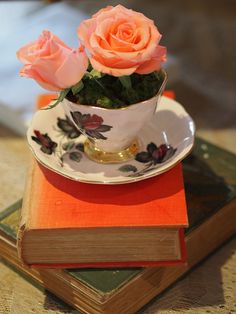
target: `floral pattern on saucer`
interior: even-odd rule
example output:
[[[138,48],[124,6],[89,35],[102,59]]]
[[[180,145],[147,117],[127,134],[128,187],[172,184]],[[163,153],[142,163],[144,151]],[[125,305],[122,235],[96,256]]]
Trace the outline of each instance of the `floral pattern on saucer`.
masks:
[[[47,133],[43,134],[38,130],[34,130],[34,135],[31,136],[32,140],[34,141],[41,146],[40,148],[43,153],[50,155],[54,152],[55,152],[56,146],[57,148],[57,143],[51,140]]]
[[[111,127],[103,124],[103,121],[92,115],[84,117],[80,114],[77,115],[77,120],[82,124],[86,135],[77,130],[71,120],[66,116],[61,106],[57,106],[50,110],[40,110],[34,116],[27,133],[27,137],[29,145],[36,159],[46,167],[59,174],[73,180],[89,183],[98,184],[121,184],[134,182],[158,175],[170,169],[182,160],[191,150],[193,145],[195,129],[193,121],[180,104],[163,96],[156,113],[151,121],[142,129],[138,135],[139,145],[141,149],[134,159],[120,164],[103,164],[97,163],[89,159],[84,152],[84,145],[87,135],[87,131],[91,131],[93,126],[95,131],[99,133],[107,132]]]
[[[137,177],[141,176],[146,173],[147,173],[156,168],[155,165],[162,163],[166,161],[173,156],[176,151],[171,145],[162,144],[158,147],[152,142],[147,145],[147,151],[143,151],[135,155],[135,159],[139,162],[147,164],[141,171],[138,171],[137,167],[131,164],[126,164],[118,168],[121,172],[126,173],[132,172],[134,173],[127,176],[132,177]],[[37,136],[31,136],[32,139],[41,146],[42,153],[49,154],[55,153],[56,157],[60,162],[62,168],[63,166],[66,155],[71,161],[80,162],[83,156],[82,154],[84,151],[84,144],[73,141],[64,142],[60,141],[59,144],[51,140],[47,133],[43,135],[39,130],[34,130],[34,134]],[[59,147],[57,154],[55,150],[58,145]],[[69,135],[64,131],[67,136]]]
[[[168,161],[175,153],[177,151],[171,145],[163,144],[157,147],[153,142],[152,142],[147,145],[146,151],[143,151],[137,154],[136,153],[135,159],[139,162],[144,163],[146,164],[144,168],[140,171],[133,165],[131,164],[127,164],[120,167],[119,170],[126,173],[127,172],[132,172],[132,174],[129,174],[129,177],[138,177],[143,175],[159,167],[155,165]]]

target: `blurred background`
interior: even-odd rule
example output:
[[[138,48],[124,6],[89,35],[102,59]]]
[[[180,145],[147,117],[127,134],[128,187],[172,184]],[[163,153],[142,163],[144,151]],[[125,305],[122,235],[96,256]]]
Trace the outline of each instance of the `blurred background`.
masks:
[[[9,124],[20,132],[24,129],[21,123],[16,124],[9,110],[13,109],[14,117],[27,119],[32,115],[35,99],[38,93],[46,92],[32,80],[19,77],[18,73],[21,67],[20,63],[16,58],[15,52],[23,45],[37,38],[43,29],[49,29],[60,37],[69,45],[74,46],[78,45],[76,29],[80,22],[106,5],[122,4],[137,11],[141,11],[155,22],[163,36],[161,44],[167,46],[168,52],[168,61],[166,66],[169,76],[168,88],[175,90],[176,98],[194,118],[199,132],[204,131],[204,136],[211,138],[209,131],[213,130],[218,134],[220,129],[226,135],[229,130],[233,132],[236,125],[236,100],[235,79],[236,71],[235,50],[236,46],[234,37],[236,33],[236,2],[232,0],[221,1],[201,0],[196,1],[180,0],[145,0],[107,1],[103,0],[95,1],[88,0],[82,1],[0,1],[0,19],[1,23],[0,42],[0,86],[1,122]]]

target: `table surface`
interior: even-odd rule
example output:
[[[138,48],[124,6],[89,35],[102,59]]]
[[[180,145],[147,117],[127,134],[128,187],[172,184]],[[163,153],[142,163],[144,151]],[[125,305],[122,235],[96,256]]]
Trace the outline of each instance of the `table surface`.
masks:
[[[164,41],[172,55],[176,56],[178,61],[175,75],[179,78],[168,86],[176,92],[178,99],[192,116],[196,122],[198,135],[211,142],[236,153],[235,141],[236,137],[236,108],[235,104],[236,96],[235,84],[232,83],[235,76],[234,71],[236,64],[229,61],[234,59],[235,43],[232,39],[232,31],[235,26],[235,2],[228,0],[224,2],[215,0],[213,8],[210,1],[201,0],[190,2],[186,0],[172,2],[165,0],[158,1],[158,8],[153,9],[155,1],[147,0],[147,6],[142,10],[150,17],[156,16],[164,37]],[[232,239],[198,266],[188,275],[163,294],[161,298],[155,300],[140,312],[144,314],[151,314],[190,313],[194,314],[217,313],[227,314],[236,312],[236,239]],[[70,307],[60,301],[50,293],[46,293],[36,288],[6,265],[0,262],[0,314],[45,313],[76,313]],[[4,208],[22,196],[29,157],[29,152],[25,139],[18,137],[8,130],[0,126],[0,170],[1,176],[0,209]],[[138,11],[144,4],[138,1],[130,1]],[[105,6],[104,1],[100,6]]]

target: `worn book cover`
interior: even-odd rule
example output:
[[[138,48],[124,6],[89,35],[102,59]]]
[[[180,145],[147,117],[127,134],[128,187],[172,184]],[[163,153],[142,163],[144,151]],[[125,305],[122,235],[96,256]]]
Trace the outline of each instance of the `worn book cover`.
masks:
[[[189,220],[189,227],[186,231],[185,237],[188,257],[188,265],[161,267],[109,269],[33,269],[21,264],[16,251],[16,235],[20,213],[21,201],[7,209],[0,215],[0,253],[2,257],[17,269],[74,307],[88,313],[112,313],[117,314],[124,313],[134,313],[157,295],[163,291],[225,241],[231,237],[236,231],[236,156],[202,140],[196,139],[195,147],[192,154],[183,163],[183,169]]]

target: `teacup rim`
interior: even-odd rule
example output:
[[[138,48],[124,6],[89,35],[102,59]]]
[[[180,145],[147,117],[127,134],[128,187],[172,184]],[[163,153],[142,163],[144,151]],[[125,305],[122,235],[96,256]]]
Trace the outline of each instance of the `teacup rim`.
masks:
[[[128,109],[136,107],[141,105],[145,105],[145,104],[150,102],[156,98],[163,93],[167,80],[168,76],[166,71],[163,69],[160,70],[164,73],[164,79],[160,88],[157,94],[154,96],[150,98],[140,102],[133,104],[131,104],[125,107],[119,108],[104,108],[96,106],[79,104],[78,103],[74,103],[71,101],[65,98],[63,101],[67,100],[66,101],[76,106],[80,106],[87,107],[100,111],[108,111],[106,112],[113,111],[128,110]]]

